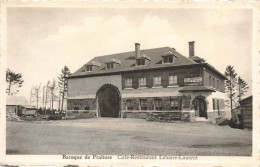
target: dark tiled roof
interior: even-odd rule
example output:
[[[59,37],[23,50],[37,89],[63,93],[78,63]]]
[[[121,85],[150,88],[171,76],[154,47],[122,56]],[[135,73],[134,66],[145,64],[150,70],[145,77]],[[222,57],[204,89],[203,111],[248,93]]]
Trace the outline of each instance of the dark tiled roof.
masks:
[[[244,102],[245,101],[253,98],[252,94],[251,96],[249,96],[245,98],[240,100],[239,102]]]
[[[99,56],[94,58],[84,65],[70,76],[70,77],[67,78],[73,78],[98,75],[103,75],[122,72],[142,70],[151,69],[155,69],[167,67],[175,67],[195,65],[202,65],[207,68],[219,75],[222,79],[226,79],[226,77],[212,66],[207,63],[202,62],[202,63],[195,62],[198,60],[205,60],[197,56],[191,57],[186,57],[179,53],[174,49],[169,47],[162,47],[160,48],[148,49],[139,51],[141,52],[140,54],[150,58],[152,60],[147,60],[148,64],[145,66],[135,66],[136,62],[135,53],[135,51],[114,54],[102,56]],[[174,63],[170,63],[162,64],[162,56],[168,55],[169,54],[173,54],[175,57]],[[118,66],[114,69],[106,69],[106,62],[110,62],[112,60],[116,60],[120,62],[122,64],[118,64]],[[94,62],[100,66],[96,68],[91,72],[89,72],[85,71],[86,65],[89,65],[94,64],[90,62]]]
[[[108,73],[119,72],[137,70],[155,68],[167,67],[172,66],[179,66],[188,65],[199,64],[182,55],[173,49],[169,47],[163,47],[161,48],[149,49],[145,50],[141,50],[141,55],[145,55],[150,57],[152,61],[148,61],[148,65],[141,67],[136,67],[135,65],[136,61],[135,56],[135,51],[127,52],[96,57],[89,61],[90,62],[92,61],[97,62],[101,64],[101,66],[91,72],[81,72],[85,70],[85,65],[84,65],[69,77],[86,76],[96,74],[106,74]],[[170,64],[162,64],[162,58],[161,56],[166,54],[168,53],[171,52],[175,55],[177,56],[177,57],[174,63]],[[115,59],[120,61],[122,63],[115,69],[111,69],[107,70],[105,62],[107,62],[111,60],[111,59]]]
[[[201,86],[185,86],[181,89],[178,91],[180,92],[195,91],[206,91],[215,92],[215,90],[209,88],[203,85],[199,85]]]

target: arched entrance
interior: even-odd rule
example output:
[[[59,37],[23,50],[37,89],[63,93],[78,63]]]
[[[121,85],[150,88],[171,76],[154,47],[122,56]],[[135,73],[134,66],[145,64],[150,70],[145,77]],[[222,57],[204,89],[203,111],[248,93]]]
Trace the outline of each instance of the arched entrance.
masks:
[[[207,119],[208,118],[207,111],[207,101],[204,96],[197,96],[197,98],[196,96],[192,102],[193,108],[194,106],[195,113],[195,117],[203,117]]]
[[[111,117],[118,118],[120,115],[120,107],[121,97],[118,88],[113,85],[109,84],[105,84],[99,89],[96,96],[97,96],[98,114],[99,117]]]

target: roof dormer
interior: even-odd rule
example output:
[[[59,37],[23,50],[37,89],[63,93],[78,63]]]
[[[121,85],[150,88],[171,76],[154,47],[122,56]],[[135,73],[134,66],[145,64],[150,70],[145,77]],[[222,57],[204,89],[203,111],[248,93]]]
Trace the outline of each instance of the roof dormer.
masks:
[[[145,66],[149,60],[150,62],[151,60],[152,59],[148,56],[143,54],[141,54],[140,49],[140,45],[139,43],[135,43],[135,52],[136,66]]]
[[[162,60],[162,64],[173,63],[175,62],[175,59],[179,56],[177,56],[173,53],[170,51],[167,52],[162,55],[161,54]]]
[[[118,60],[116,59],[112,59],[110,60],[105,62],[106,66],[106,69],[115,69],[116,67],[117,66],[121,64],[122,63]]]
[[[94,70],[96,70],[94,69],[101,66],[101,64],[100,63],[95,61],[92,61],[90,62],[85,65],[85,69],[84,72],[92,72]]]
[[[151,58],[150,57],[145,55],[142,55],[136,58],[136,65],[139,66],[144,66],[149,62],[147,61],[151,61]]]

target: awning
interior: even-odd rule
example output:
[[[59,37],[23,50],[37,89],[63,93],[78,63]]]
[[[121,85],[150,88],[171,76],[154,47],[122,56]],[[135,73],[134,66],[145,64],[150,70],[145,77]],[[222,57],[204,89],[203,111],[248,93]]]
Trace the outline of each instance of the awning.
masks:
[[[198,85],[200,86],[185,86],[181,89],[178,91],[181,92],[196,91],[200,91],[213,92],[217,92],[215,90],[211,88],[207,88],[207,87],[203,85]]]

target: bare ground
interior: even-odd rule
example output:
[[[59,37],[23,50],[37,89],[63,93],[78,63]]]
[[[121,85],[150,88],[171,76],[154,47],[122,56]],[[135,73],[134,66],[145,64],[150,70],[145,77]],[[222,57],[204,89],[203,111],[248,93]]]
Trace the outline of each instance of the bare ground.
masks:
[[[93,119],[71,120],[67,120],[48,122],[40,121],[36,122],[13,122],[7,121],[7,154],[48,154],[52,155],[61,154],[79,154],[84,155],[88,154],[119,155],[127,154],[144,155],[187,155],[210,156],[251,156],[252,150],[252,131],[236,129],[233,129],[227,126],[223,127],[204,122],[186,123],[181,122],[173,123],[148,122],[144,120],[134,119],[95,118],[94,118]]]

